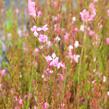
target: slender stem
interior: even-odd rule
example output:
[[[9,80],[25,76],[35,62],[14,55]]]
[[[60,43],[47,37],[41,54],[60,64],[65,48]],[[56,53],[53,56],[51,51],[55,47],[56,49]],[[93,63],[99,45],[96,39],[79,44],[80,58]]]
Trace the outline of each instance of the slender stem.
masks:
[[[85,49],[86,36],[86,32],[84,32],[83,41],[83,45],[80,56],[80,61],[78,66],[77,77],[78,75],[77,79],[78,77],[77,82],[78,86],[79,86],[80,78],[81,66],[84,59]],[[77,88],[77,107],[79,104],[79,100],[78,87]]]

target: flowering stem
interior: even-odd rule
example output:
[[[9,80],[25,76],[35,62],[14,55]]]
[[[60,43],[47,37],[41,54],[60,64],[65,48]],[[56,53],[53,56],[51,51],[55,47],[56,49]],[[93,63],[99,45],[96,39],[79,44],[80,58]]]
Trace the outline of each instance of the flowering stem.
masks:
[[[86,32],[84,32],[83,41],[83,45],[80,56],[80,61],[78,66],[77,75],[77,83],[79,87],[80,78],[81,68],[82,63],[84,60],[85,50],[86,52],[85,48],[86,36]],[[77,107],[79,104],[79,100],[78,87],[77,88]]]

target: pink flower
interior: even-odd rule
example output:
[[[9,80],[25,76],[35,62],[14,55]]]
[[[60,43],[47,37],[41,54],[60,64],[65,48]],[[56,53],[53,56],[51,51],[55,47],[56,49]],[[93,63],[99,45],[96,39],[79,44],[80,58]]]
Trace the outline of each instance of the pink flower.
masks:
[[[44,43],[48,41],[48,39],[47,35],[40,34],[38,38],[39,42]]]
[[[49,105],[46,101],[43,105],[43,109],[48,109],[49,107]]]
[[[84,9],[81,13],[80,11],[80,16],[83,22],[93,21],[96,15],[96,11],[95,6],[92,2],[89,6],[89,10]]]
[[[47,24],[43,26],[42,29],[44,32],[48,30]]]
[[[37,13],[38,18],[39,17],[42,16],[42,11],[39,10]]]
[[[18,106],[17,106],[13,109],[22,109]]]
[[[107,15],[109,16],[109,8],[107,11]]]
[[[37,29],[36,30],[40,32],[41,30],[42,32],[42,27],[37,27]]]
[[[72,51],[69,51],[68,54],[68,58],[72,59],[71,60],[72,63],[72,60],[76,63],[80,62],[79,61],[80,55],[76,54],[73,54]]]
[[[81,13],[80,11],[80,15],[83,22],[85,22],[89,21],[90,16],[89,11],[88,12],[85,8]]]
[[[54,71],[49,68],[48,68],[44,71],[44,75],[47,76],[48,76],[53,73],[53,72]]]
[[[94,36],[95,34],[95,32],[91,30],[87,33],[91,36]]]
[[[69,39],[69,34],[67,33],[65,33],[64,38],[65,41]]]
[[[62,102],[61,107],[60,109],[65,109],[65,104],[63,103]]]
[[[18,13],[19,15],[19,9],[17,7],[15,11],[17,15]]]
[[[36,105],[35,107],[34,105],[34,109],[37,109]]]
[[[35,48],[34,51],[35,53],[39,53],[39,49],[37,48]]]
[[[33,26],[31,29],[32,32],[37,32],[44,31],[44,32],[48,30],[47,24],[41,27]]]
[[[47,24],[41,27],[37,27],[37,31],[44,31],[44,32],[48,30]]]
[[[6,69],[2,69],[1,71],[0,69],[0,74],[3,78],[7,73]]]
[[[35,32],[37,29],[36,25],[35,27],[34,25],[31,29],[32,32]]]
[[[46,61],[49,63],[51,60],[52,62],[52,57],[48,55],[48,56],[45,57]]]
[[[89,28],[87,28],[87,34],[92,37],[94,37],[96,34],[94,31]]]
[[[19,101],[19,105],[23,105],[23,100],[21,99],[19,99],[18,103]]]
[[[20,97],[16,96],[15,95],[15,100],[17,104],[15,107],[15,109],[21,109],[23,105],[23,101]]]
[[[52,46],[52,42],[51,41],[47,41],[46,44],[47,44],[47,48],[50,48]]]
[[[98,0],[93,0],[94,3],[98,2]]]
[[[105,41],[108,46],[109,44],[109,38],[106,38]]]
[[[57,66],[58,69],[62,67],[63,68],[65,68],[65,64],[61,62],[59,62]]]
[[[95,17],[96,15],[96,11],[94,3],[90,3],[89,8],[90,14],[90,18],[91,22]]]
[[[59,58],[57,57],[50,62],[50,66],[58,67],[59,62]]]
[[[28,12],[30,16],[35,17],[36,17],[36,11],[35,6],[35,2],[31,1],[33,0],[28,0]]]
[[[59,62],[59,57],[56,57],[56,54],[54,52],[51,57],[50,55],[49,57],[49,55],[45,57],[46,61],[48,62],[49,66],[59,68],[57,69],[61,68],[65,68],[65,65],[61,62]]]

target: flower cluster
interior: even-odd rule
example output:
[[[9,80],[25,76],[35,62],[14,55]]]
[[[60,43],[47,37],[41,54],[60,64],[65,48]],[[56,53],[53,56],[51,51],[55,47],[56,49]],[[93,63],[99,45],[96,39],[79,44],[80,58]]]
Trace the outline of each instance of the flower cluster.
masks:
[[[38,38],[39,42],[43,43],[48,41],[48,39],[47,35],[40,33],[42,32],[46,32],[48,29],[47,25],[45,25],[41,27],[33,26],[31,29],[32,33],[33,31],[34,36]]]
[[[46,60],[49,65],[49,66],[59,68],[57,69],[61,68],[65,68],[65,65],[61,62],[59,62],[59,57],[57,57],[55,53],[52,53],[51,57],[50,55],[49,55],[45,57]]]
[[[79,47],[79,42],[76,40],[74,43],[74,45],[71,45],[71,43],[68,47],[68,56],[67,57],[71,59],[71,63],[73,61],[76,63],[80,62],[79,61],[80,55],[75,53],[74,51],[74,47],[75,49]]]
[[[35,18],[37,16],[38,17],[42,16],[42,14],[41,10],[37,10],[36,7],[35,2],[31,1],[33,0],[28,0],[28,11],[29,15]]]
[[[84,8],[82,12],[80,12],[80,16],[82,21],[85,22],[93,21],[96,15],[96,11],[94,3],[91,3],[89,6],[89,10],[85,9]]]
[[[33,0],[28,0],[28,12],[30,16],[36,17],[36,11],[35,6],[35,2],[31,1]]]

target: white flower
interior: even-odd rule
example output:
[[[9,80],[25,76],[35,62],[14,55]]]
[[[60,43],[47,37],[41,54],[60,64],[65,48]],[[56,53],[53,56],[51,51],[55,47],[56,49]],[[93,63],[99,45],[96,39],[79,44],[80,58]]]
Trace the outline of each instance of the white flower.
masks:
[[[68,49],[69,51],[73,49],[73,46],[71,45],[69,45]]]
[[[108,97],[109,95],[109,90],[107,93]]]
[[[38,37],[38,34],[35,30],[34,35],[36,37]]]
[[[59,36],[58,35],[55,39],[55,41],[59,42],[61,40]]]
[[[52,46],[52,45],[51,41],[47,41],[46,43],[48,48]]]
[[[54,59],[56,58],[56,54],[54,52],[52,55],[53,60]]]
[[[36,31],[37,27],[34,25],[31,29],[32,32]]]
[[[80,55],[75,55],[74,53],[73,58],[76,63],[80,62],[79,61]]]
[[[84,32],[85,30],[85,26],[83,25],[80,26],[80,31]]]
[[[77,41],[75,41],[74,46],[76,48],[80,47],[79,46],[79,42]]]
[[[72,17],[72,23],[76,21],[76,17]]]
[[[106,82],[107,79],[106,76],[103,76],[103,82]]]

